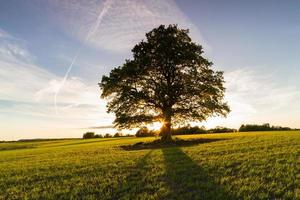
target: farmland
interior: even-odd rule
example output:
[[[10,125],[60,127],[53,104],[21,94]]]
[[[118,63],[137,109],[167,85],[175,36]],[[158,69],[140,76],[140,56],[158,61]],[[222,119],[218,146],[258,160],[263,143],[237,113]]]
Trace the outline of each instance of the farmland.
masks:
[[[143,141],[148,142],[156,138],[137,138],[133,137],[90,139],[84,140],[80,139],[25,142],[14,142],[0,143],[0,199],[126,199],[300,199],[300,131],[282,131],[280,132],[264,132],[242,133],[210,134],[178,136],[183,139],[204,138],[203,143],[187,146],[177,146],[165,148],[153,148],[132,150],[121,147]]]

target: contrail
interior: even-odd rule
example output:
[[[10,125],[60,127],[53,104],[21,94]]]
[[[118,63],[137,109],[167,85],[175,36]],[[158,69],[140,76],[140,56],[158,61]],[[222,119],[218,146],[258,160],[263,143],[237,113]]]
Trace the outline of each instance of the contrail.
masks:
[[[57,105],[57,97],[61,89],[65,83],[68,77],[71,70],[72,70],[73,66],[77,59],[80,53],[84,43],[88,41],[90,37],[91,36],[96,32],[98,28],[101,23],[104,16],[106,15],[112,4],[113,0],[107,0],[102,4],[104,4],[103,8],[100,12],[97,18],[94,26],[91,26],[91,27],[88,32],[88,33],[83,42],[79,47],[76,52],[76,53],[71,62],[66,73],[65,74],[63,79],[55,92],[54,97],[54,102],[55,110],[56,114],[58,114]]]

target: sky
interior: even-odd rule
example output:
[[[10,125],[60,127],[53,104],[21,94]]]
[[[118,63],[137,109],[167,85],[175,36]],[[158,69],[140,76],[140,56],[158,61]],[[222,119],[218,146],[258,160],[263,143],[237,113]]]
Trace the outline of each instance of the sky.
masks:
[[[2,0],[0,6],[0,140],[16,140],[26,138],[56,138],[79,137],[86,131],[92,130],[98,133],[115,132],[111,127],[115,115],[106,113],[106,101],[100,98],[100,90],[98,86],[102,76],[109,73],[111,69],[122,64],[124,60],[131,57],[130,49],[138,42],[145,38],[145,33],[161,24],[177,24],[181,28],[189,29],[191,38],[204,47],[204,55],[214,63],[213,69],[224,71],[226,92],[225,99],[231,107],[231,112],[227,118],[214,117],[200,124],[207,127],[222,126],[237,128],[244,123],[267,123],[295,128],[300,128],[300,11],[300,1],[283,1],[261,1],[171,0],[31,0]]]

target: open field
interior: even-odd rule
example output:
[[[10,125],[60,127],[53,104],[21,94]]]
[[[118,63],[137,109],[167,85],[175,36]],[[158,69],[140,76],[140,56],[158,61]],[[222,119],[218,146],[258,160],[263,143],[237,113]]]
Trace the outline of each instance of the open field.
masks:
[[[202,138],[211,139],[204,143],[192,146],[135,150],[124,150],[120,145],[132,144],[142,141],[150,141],[155,138],[122,138],[79,140],[63,140],[28,142],[0,143],[0,199],[68,199],[72,198],[93,199],[300,199],[300,131],[292,131],[288,132],[266,132],[198,135],[188,136],[179,136],[183,138]]]

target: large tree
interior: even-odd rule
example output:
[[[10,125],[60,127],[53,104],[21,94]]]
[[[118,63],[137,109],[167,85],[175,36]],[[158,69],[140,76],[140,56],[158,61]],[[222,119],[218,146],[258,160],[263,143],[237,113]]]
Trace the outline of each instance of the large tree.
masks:
[[[212,63],[202,56],[203,52],[202,46],[191,41],[188,30],[180,29],[175,25],[165,26],[161,25],[146,34],[146,40],[139,43],[132,48],[133,58],[125,61],[123,65],[115,68],[110,72],[109,76],[103,76],[100,85],[102,92],[101,97],[108,100],[107,108],[109,112],[115,113],[116,117],[114,123],[117,128],[132,128],[158,121],[164,123],[161,129],[162,133],[162,140],[171,140],[171,125],[178,124],[182,124],[193,121],[201,121],[205,120],[209,117],[218,115],[225,116],[229,111],[229,107],[223,100],[225,89],[223,85],[224,81],[223,72],[212,70]]]

